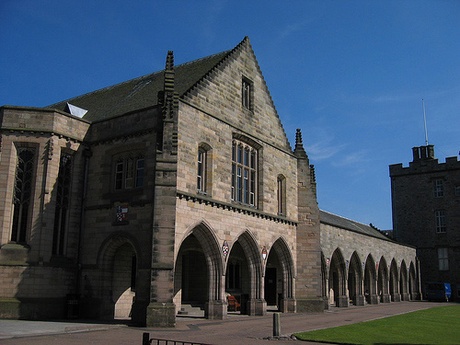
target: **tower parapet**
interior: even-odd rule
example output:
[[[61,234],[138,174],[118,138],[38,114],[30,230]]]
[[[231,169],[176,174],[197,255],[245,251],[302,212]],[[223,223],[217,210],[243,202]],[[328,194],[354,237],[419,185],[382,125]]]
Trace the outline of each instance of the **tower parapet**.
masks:
[[[409,163],[409,167],[403,167],[402,163],[390,165],[389,168],[390,173],[390,177],[404,175],[408,175],[420,173],[425,173],[432,172],[443,171],[447,169],[456,169],[460,168],[460,161],[457,160],[457,157],[447,157],[445,163],[439,163],[438,159],[435,158],[434,149],[434,145],[429,145],[425,146],[416,147],[412,148],[413,156],[413,161]]]

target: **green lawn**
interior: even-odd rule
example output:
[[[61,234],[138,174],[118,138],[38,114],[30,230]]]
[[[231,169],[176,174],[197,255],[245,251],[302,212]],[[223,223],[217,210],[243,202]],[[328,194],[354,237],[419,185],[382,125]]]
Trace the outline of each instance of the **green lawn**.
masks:
[[[438,307],[382,319],[328,329],[298,333],[294,334],[298,339],[322,342],[342,344],[361,344],[366,345],[389,344],[428,344],[432,345],[441,344],[460,344],[460,305]]]

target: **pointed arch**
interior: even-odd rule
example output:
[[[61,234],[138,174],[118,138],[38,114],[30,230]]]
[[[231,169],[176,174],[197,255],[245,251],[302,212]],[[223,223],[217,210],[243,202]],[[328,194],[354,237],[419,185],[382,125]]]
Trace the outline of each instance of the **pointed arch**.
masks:
[[[226,313],[223,309],[224,303],[222,278],[223,276],[223,256],[217,239],[212,229],[205,221],[201,221],[186,233],[179,248],[176,259],[174,283],[174,299],[177,311],[179,311],[182,303],[195,303],[205,310],[205,317],[212,319],[222,319]]]
[[[338,247],[334,252],[331,258],[330,264],[329,277],[329,288],[330,300],[338,307],[348,307],[347,284],[347,277],[346,273],[347,271],[345,260],[341,251]]]
[[[372,255],[373,254],[369,254],[366,259],[364,273],[364,291],[366,302],[370,304],[378,304],[377,285],[377,279],[376,264]]]
[[[261,256],[257,242],[254,237],[250,231],[246,231],[238,237],[238,242],[240,242],[247,258],[249,265],[252,278],[252,282],[251,293],[250,298],[262,298],[262,290],[261,285],[263,273],[262,260]]]
[[[295,312],[294,293],[294,275],[295,269],[292,254],[286,241],[282,236],[275,241],[270,249],[265,268],[264,292],[268,305],[276,305],[278,309],[283,312]]]
[[[356,251],[352,255],[349,262],[348,269],[348,292],[349,300],[355,305],[364,305],[364,297],[362,289],[363,289],[362,284],[363,278],[361,261]]]
[[[263,300],[263,265],[259,247],[255,238],[249,230],[244,230],[232,244],[229,252],[229,256],[226,265],[226,293],[234,295],[238,299],[241,306],[241,313],[252,315],[264,315],[266,310]]]
[[[148,304],[149,297],[147,289],[136,288],[139,277],[138,268],[146,265],[141,256],[138,242],[131,234],[123,232],[116,232],[107,237],[100,247],[98,254],[98,265],[101,269],[100,273],[97,277],[90,274],[84,275],[85,294],[89,286],[93,292],[95,287],[101,294],[101,308],[100,313],[104,319],[124,318],[131,317],[136,320],[145,317],[145,312],[140,305],[141,303]],[[100,286],[94,286],[98,281]],[[139,301],[135,306],[135,300]]]
[[[415,300],[419,299],[418,286],[417,282],[416,271],[414,263],[411,261],[409,268],[409,290],[410,298],[411,300]]]
[[[399,278],[399,284],[401,300],[406,301],[410,300],[409,296],[408,283],[408,270],[405,261],[403,260],[401,264]]]
[[[391,301],[395,302],[399,302],[401,299],[399,291],[399,281],[398,266],[395,259],[393,259],[390,266],[390,270],[389,281],[390,291]]]
[[[377,287],[378,289],[379,301],[385,303],[389,303],[390,301],[388,277],[388,268],[386,260],[384,256],[382,256],[378,264],[377,263],[378,281]]]

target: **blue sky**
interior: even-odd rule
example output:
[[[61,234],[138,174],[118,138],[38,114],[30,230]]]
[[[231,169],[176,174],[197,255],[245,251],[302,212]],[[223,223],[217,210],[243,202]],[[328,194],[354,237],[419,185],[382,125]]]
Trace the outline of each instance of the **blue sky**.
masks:
[[[0,105],[43,106],[162,69],[168,49],[174,51],[176,65],[233,48],[245,37],[249,37],[289,139],[293,146],[296,128],[302,128],[304,147],[316,168],[319,208],[383,229],[392,229],[390,182],[388,168],[389,164],[402,163],[406,166],[412,159],[411,147],[425,145],[422,98],[425,104],[429,143],[435,145],[435,153],[442,163],[446,157],[457,156],[460,149],[460,0],[415,1],[338,1],[285,0],[281,1],[201,0],[190,1],[52,0],[1,0],[0,5]]]

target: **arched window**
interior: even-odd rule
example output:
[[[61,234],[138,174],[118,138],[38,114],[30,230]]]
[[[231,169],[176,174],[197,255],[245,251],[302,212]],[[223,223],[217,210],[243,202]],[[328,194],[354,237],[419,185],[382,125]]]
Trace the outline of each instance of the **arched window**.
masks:
[[[281,215],[286,215],[286,180],[284,176],[282,175],[278,175],[277,180],[277,192],[278,210],[278,214]]]
[[[206,169],[207,159],[207,152],[204,148],[200,147],[198,151],[198,156],[197,161],[198,165],[197,176],[197,189],[199,192],[206,193],[206,189],[207,173]]]
[[[232,153],[232,190],[231,197],[233,201],[252,206],[256,206],[257,186],[257,150],[246,143],[237,140],[233,140]]]
[[[207,144],[203,143],[198,146],[197,165],[197,192],[204,194],[210,194],[211,184],[211,152],[211,147]]]
[[[71,183],[72,161],[71,155],[64,153],[61,156],[58,177],[56,187],[56,200],[55,213],[53,237],[52,253],[55,255],[63,255],[65,251],[65,240],[67,231],[70,202],[71,194],[70,196]]]
[[[26,238],[29,221],[29,214],[32,198],[34,176],[35,164],[35,149],[28,147],[21,147],[17,149],[17,162],[15,180],[15,185],[13,197],[13,219],[11,237],[11,241],[18,243],[26,243]]]
[[[253,109],[253,82],[247,78],[243,77],[242,82],[242,106],[246,109],[250,110],[251,112]]]

